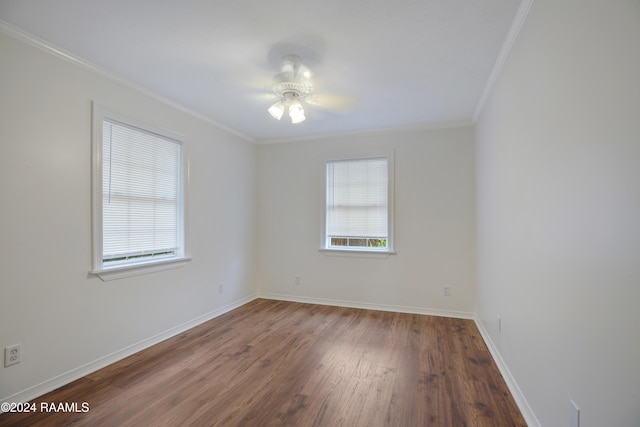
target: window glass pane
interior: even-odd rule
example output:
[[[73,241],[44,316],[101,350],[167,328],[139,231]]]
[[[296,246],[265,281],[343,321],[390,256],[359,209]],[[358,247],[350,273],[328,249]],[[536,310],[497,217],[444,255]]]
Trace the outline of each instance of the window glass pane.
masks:
[[[385,156],[373,158],[328,161],[327,166],[326,232],[328,246],[341,246],[365,248],[365,249],[386,248],[388,235],[388,160]]]
[[[102,182],[103,196],[102,205],[103,237],[103,261],[116,260],[120,261],[126,258],[176,254],[179,247],[180,215],[181,145],[177,142],[158,135],[111,120],[103,120],[103,178]]]

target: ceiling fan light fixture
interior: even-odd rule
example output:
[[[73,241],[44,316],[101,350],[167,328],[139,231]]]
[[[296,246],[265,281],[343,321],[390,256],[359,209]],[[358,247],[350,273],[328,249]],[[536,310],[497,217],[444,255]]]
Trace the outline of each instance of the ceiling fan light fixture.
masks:
[[[268,109],[268,111],[272,117],[278,120],[282,118],[285,108],[284,102],[283,101],[279,101],[275,103]]]
[[[292,123],[295,124],[303,122],[306,118],[304,114],[304,110],[301,104],[296,100],[297,101],[292,102],[292,103],[289,108],[289,113]]]
[[[273,92],[281,99],[271,106],[268,110],[272,117],[278,120],[282,118],[285,110],[288,111],[290,117],[293,124],[301,123],[306,119],[303,107],[299,100],[304,100],[306,96],[312,93],[313,87],[311,79],[312,73],[306,66],[302,64],[300,58],[296,55],[288,55],[283,58],[283,64],[280,72],[274,78]]]

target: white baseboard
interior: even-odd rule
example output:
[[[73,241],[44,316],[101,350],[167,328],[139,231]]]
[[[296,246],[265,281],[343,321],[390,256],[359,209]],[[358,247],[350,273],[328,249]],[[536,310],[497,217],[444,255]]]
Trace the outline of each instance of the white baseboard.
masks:
[[[540,427],[540,424],[487,331],[482,323],[475,313],[434,309],[418,307],[389,305],[319,298],[303,297],[279,294],[261,293],[248,296],[174,327],[148,338],[62,374],[10,396],[0,399],[0,402],[27,402],[65,385],[136,353],[230,311],[258,298],[296,302],[396,312],[440,316],[474,320],[484,341],[497,365],[527,424],[532,427]]]
[[[415,314],[431,315],[436,316],[469,319],[474,320],[476,317],[475,313],[467,312],[443,310],[408,306],[402,306],[381,304],[329,299],[294,296],[281,294],[265,293],[259,293],[258,298],[289,301],[295,302],[335,306],[376,310]]]
[[[229,304],[167,330],[93,361],[76,368],[5,398],[1,398],[0,402],[13,402],[17,403],[22,402],[27,402],[65,385],[136,353],[172,337],[241,306],[257,298],[255,294],[240,299]]]
[[[303,297],[279,294],[261,293],[257,296],[259,298],[316,304],[337,306],[406,313],[440,316],[474,320],[482,337],[490,352],[528,426],[533,427],[541,427],[540,424],[507,366],[501,355],[476,313],[443,310],[415,307],[386,305],[327,299]]]
[[[497,347],[494,343],[480,319],[476,316],[474,319],[479,331],[507,385],[528,426],[533,427],[542,427],[519,387]]]

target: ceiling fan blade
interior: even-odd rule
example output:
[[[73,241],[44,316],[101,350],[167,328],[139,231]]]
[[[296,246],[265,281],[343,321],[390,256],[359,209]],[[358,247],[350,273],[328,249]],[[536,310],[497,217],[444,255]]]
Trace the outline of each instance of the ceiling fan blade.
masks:
[[[238,86],[242,88],[244,98],[248,100],[253,104],[260,105],[265,105],[267,106],[275,102],[281,98],[273,92],[270,87],[263,85],[246,85],[244,86]]]
[[[301,64],[301,60],[299,56],[291,54],[283,57],[282,61],[281,70],[282,73],[286,73],[292,75],[296,72],[298,68]]]
[[[303,99],[311,105],[320,109],[339,112],[347,112],[353,110],[357,104],[356,98],[342,95],[322,93],[313,93]]]
[[[302,63],[301,62],[297,70],[297,76],[298,76],[304,79],[309,80],[313,77],[313,73],[311,71],[307,66]]]

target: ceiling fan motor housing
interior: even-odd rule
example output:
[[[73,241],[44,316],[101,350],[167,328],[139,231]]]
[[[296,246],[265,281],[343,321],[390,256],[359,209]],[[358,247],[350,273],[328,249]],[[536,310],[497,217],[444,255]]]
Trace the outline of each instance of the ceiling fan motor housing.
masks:
[[[302,64],[301,59],[296,55],[288,55],[283,58],[283,63],[281,72],[274,77],[274,83],[273,90],[275,94],[286,99],[293,98],[303,98],[312,92],[313,89],[310,70]]]
[[[310,84],[299,83],[295,82],[288,81],[286,82],[276,83],[273,87],[274,93],[286,99],[289,98],[303,98],[311,92],[312,88]]]

